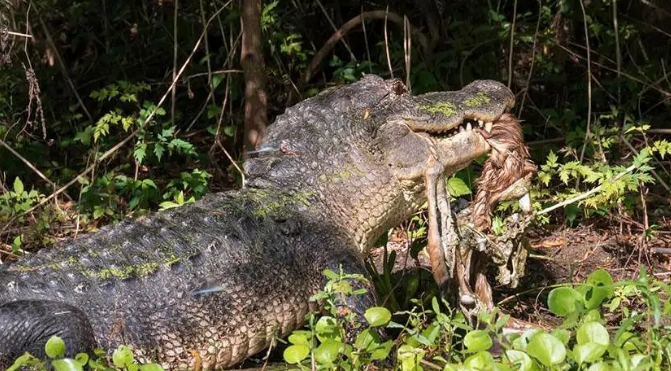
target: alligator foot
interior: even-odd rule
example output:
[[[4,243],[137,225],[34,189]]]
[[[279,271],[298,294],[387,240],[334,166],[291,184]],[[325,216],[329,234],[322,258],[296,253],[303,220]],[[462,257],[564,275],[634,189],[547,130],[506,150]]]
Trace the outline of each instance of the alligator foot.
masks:
[[[66,345],[66,356],[72,357],[81,352],[91,352],[96,344],[93,330],[86,315],[80,310],[66,303],[42,300],[23,300],[10,302],[0,305],[0,343],[2,347],[0,351],[0,369],[5,369],[10,366],[9,362],[27,351],[32,355],[40,359],[46,359],[45,344],[53,336],[58,336],[63,339]]]

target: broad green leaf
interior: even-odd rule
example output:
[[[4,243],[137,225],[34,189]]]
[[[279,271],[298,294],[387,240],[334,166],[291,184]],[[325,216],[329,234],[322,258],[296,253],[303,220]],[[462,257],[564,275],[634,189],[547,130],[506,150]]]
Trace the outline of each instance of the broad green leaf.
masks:
[[[83,366],[79,363],[73,359],[66,358],[64,359],[57,359],[52,361],[51,363],[55,371],[83,371]]]
[[[369,324],[373,327],[377,327],[386,325],[391,319],[391,312],[387,309],[383,307],[373,307],[366,310],[364,316]]]
[[[329,339],[328,339],[321,343],[317,348],[314,353],[316,361],[321,364],[326,365],[332,364],[337,358],[343,345],[341,342]]]
[[[131,349],[126,346],[121,346],[116,350],[115,350],[112,356],[112,359],[115,366],[121,368],[126,367],[133,363],[133,355]]]
[[[283,357],[286,362],[290,364],[296,364],[307,358],[309,354],[310,350],[308,346],[303,344],[295,344],[288,347],[284,350]]]
[[[601,324],[597,322],[588,322],[579,327],[576,334],[576,340],[578,344],[596,343],[602,345],[606,347],[610,344],[610,340],[609,335],[605,327]]]
[[[504,352],[509,362],[510,362],[515,366],[518,371],[535,371],[537,368],[535,364],[531,358],[524,352],[516,350],[508,350]]]
[[[551,312],[559,316],[563,317],[577,312],[583,308],[582,301],[583,303],[583,296],[575,289],[568,287],[558,287],[551,291],[548,298],[548,306]]]
[[[485,351],[481,351],[467,358],[464,362],[464,364],[468,369],[482,371],[492,370],[493,365],[494,361],[493,356],[489,352]]]
[[[573,355],[576,361],[580,364],[587,362],[594,362],[600,359],[607,349],[607,347],[600,344],[595,343],[591,342],[592,343],[578,344],[573,348]]]
[[[147,363],[149,364],[144,364],[139,366],[139,370],[142,371],[164,371],[163,367],[161,365],[154,363]]]
[[[466,334],[464,338],[464,344],[467,348],[469,352],[475,353],[487,350],[491,348],[493,344],[491,337],[486,331],[482,330],[473,330]]]
[[[612,371],[614,370],[613,366],[605,362],[601,362],[593,364],[588,368],[588,370],[586,371]]]
[[[340,331],[337,324],[336,320],[332,317],[328,316],[322,316],[317,322],[315,326],[315,331],[318,339],[322,342],[326,341],[328,339],[341,340],[340,335]]]
[[[89,359],[89,355],[86,353],[78,353],[75,357],[75,359],[74,360],[81,365],[84,366],[88,363]]]
[[[22,195],[24,191],[24,186],[22,182],[19,178],[20,177],[16,177],[13,185],[13,189],[14,191],[17,195],[18,196]]]
[[[535,358],[547,367],[558,365],[564,362],[566,355],[566,348],[558,339],[551,335],[543,332],[539,332],[531,338],[526,350],[529,355]]]
[[[45,351],[48,357],[52,359],[61,358],[65,355],[66,348],[63,339],[57,336],[52,336],[45,345]]]
[[[550,333],[559,340],[565,345],[567,345],[569,341],[571,336],[571,332],[565,329],[556,328]]]
[[[297,345],[309,345],[310,341],[312,337],[312,333],[310,331],[300,330],[296,330],[298,331],[293,331],[293,333],[288,337],[288,341],[292,344]]]

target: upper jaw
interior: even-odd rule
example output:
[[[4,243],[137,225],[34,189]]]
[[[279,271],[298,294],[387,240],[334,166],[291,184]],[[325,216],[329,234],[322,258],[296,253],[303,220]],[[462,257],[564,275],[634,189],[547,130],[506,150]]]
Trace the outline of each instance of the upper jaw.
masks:
[[[478,127],[491,130],[492,123],[496,121],[501,115],[514,106],[515,100],[514,94],[504,85],[492,80],[477,80],[457,91],[452,91],[428,93],[414,97],[412,107],[401,113],[399,118],[405,122],[413,131],[434,134],[448,133],[453,134],[473,128]]]

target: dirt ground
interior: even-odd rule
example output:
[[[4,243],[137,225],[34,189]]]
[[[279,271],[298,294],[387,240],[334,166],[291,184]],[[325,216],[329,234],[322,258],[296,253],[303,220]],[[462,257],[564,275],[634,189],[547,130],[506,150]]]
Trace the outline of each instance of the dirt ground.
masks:
[[[615,281],[638,278],[640,267],[645,266],[648,272],[663,281],[671,282],[671,221],[659,229],[651,240],[645,242],[642,235],[624,225],[592,224],[569,228],[565,226],[548,226],[531,230],[527,235],[532,249],[527,260],[526,273],[516,288],[493,287],[495,303],[505,312],[518,319],[553,328],[560,324],[560,319],[549,313],[546,303],[549,292],[558,284],[583,282],[594,271],[601,268],[607,270]],[[397,252],[395,271],[411,268],[430,269],[428,255],[420,253],[417,261],[407,255],[407,241],[400,237],[403,232],[399,232],[391,239],[386,248]],[[378,270],[380,272],[385,248],[377,248],[370,253]]]

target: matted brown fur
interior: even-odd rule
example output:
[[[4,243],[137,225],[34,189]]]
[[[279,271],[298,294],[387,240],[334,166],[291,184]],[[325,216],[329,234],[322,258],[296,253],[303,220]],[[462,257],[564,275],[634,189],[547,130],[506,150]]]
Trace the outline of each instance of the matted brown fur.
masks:
[[[494,124],[490,132],[479,128],[481,135],[485,138],[492,148],[491,154],[483,166],[481,175],[477,181],[478,191],[474,200],[473,213],[473,222],[478,230],[485,231],[491,227],[491,211],[505,190],[518,180],[537,170],[536,165],[529,159],[530,155],[528,148],[524,142],[521,126],[513,114],[503,114]]]

